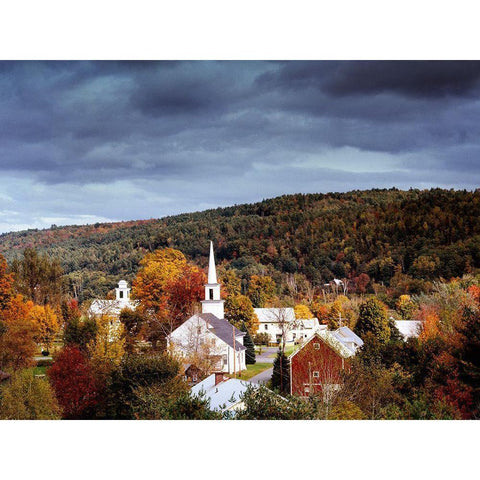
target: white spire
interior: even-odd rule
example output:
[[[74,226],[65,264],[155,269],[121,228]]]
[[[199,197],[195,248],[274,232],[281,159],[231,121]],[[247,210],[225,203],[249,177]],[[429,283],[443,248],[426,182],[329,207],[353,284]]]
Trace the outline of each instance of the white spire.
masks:
[[[209,258],[208,279],[208,284],[217,284],[217,279],[215,262],[214,257],[213,247],[213,243],[214,242],[210,241],[210,253]]]
[[[208,273],[208,282],[205,286],[205,300],[202,301],[202,313],[211,313],[220,319],[224,318],[224,300],[221,299],[221,286],[217,282],[217,278],[216,271],[213,248],[213,243],[210,241],[210,251]]]

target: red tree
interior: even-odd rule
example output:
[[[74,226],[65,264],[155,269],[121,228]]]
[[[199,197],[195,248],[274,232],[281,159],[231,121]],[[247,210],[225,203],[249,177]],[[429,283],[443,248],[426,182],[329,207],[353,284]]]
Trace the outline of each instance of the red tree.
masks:
[[[87,359],[77,347],[66,347],[60,353],[52,366],[48,371],[48,375],[54,388],[58,402],[63,407],[63,417],[69,419],[80,419],[86,412],[86,410],[96,405],[99,399],[99,385],[95,378],[94,373]]]
[[[179,276],[167,284],[165,288],[168,298],[170,316],[174,319],[176,328],[191,315],[194,313],[195,304],[198,304],[204,295],[204,286],[206,279],[204,272],[193,266],[187,264]]]

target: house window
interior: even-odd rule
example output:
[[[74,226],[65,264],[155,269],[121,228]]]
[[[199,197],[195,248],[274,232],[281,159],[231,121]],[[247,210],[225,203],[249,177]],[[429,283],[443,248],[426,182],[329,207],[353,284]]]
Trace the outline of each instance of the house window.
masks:
[[[265,326],[265,330],[268,330],[268,324],[265,324],[264,328]]]
[[[223,355],[223,365],[226,366],[228,362],[228,358],[227,355]]]
[[[199,325],[197,328],[197,333],[199,336],[202,332],[202,329]]]
[[[315,350],[319,350],[320,348],[320,344],[318,343],[314,343],[313,346]]]
[[[213,294],[213,289],[209,289],[209,299],[212,300],[213,300],[214,296],[213,298],[214,292]]]
[[[309,394],[310,392],[310,388],[307,386],[306,385],[304,390],[306,394]]]
[[[319,373],[318,371],[314,371],[313,374],[313,378],[319,378]]]

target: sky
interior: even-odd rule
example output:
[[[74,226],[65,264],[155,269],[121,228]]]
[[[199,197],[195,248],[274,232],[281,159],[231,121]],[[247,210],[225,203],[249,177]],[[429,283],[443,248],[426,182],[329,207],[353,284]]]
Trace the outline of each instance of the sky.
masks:
[[[480,62],[322,61],[262,62],[258,61],[128,62],[97,61],[33,62],[0,62],[0,232],[63,225],[152,218],[260,200],[290,193],[309,193],[395,187],[403,189],[440,187],[472,190],[480,186]]]

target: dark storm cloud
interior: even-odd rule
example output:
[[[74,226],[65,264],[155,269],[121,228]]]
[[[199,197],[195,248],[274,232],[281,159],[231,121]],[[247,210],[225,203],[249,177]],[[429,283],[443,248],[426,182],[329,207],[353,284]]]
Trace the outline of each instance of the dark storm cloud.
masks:
[[[260,199],[285,193],[396,186],[403,188],[435,186],[473,188],[480,182],[478,161],[480,150],[479,62],[134,62],[0,62],[0,170],[3,180],[0,190],[0,230],[105,219],[145,218]]]
[[[436,97],[469,95],[478,90],[480,75],[480,63],[475,61],[384,61],[380,62],[364,61],[344,61],[340,62],[287,62],[276,72],[269,72],[259,77],[257,82],[261,86],[285,87],[289,89],[303,87],[313,87],[336,96],[366,94],[393,93],[415,97]]]

